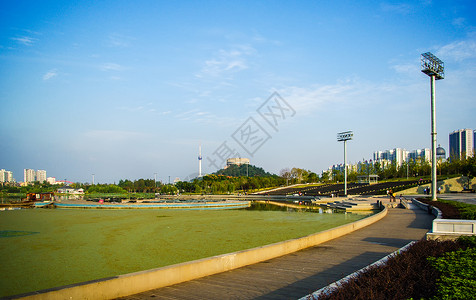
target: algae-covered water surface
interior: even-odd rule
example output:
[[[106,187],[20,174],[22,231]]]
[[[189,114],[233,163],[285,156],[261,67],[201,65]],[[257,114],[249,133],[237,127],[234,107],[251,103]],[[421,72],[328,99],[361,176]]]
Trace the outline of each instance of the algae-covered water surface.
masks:
[[[33,291],[144,270],[246,249],[307,235],[361,219],[366,215],[342,214],[322,214],[306,212],[240,210],[111,210],[79,209],[74,210],[48,209],[27,209],[0,212],[0,273],[3,277],[0,281],[0,297]]]

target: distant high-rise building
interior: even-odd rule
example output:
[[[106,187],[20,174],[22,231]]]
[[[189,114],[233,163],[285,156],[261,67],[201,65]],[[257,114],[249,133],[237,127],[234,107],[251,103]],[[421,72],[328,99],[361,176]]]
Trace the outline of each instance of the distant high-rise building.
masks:
[[[45,182],[47,180],[46,171],[44,170],[37,170],[36,175],[36,181],[37,181],[41,183]]]
[[[407,162],[411,160],[415,160],[414,161],[422,159],[425,161],[431,161],[431,150],[428,148],[414,150],[410,151],[400,148],[394,148],[394,149],[382,151],[378,151],[374,152],[373,156],[373,160],[380,163],[387,162],[387,163],[394,161],[397,166],[402,166],[404,162]]]
[[[13,177],[13,172],[11,171],[5,171],[5,181],[8,182],[13,182],[15,181]]]
[[[425,148],[423,149],[419,149],[411,151],[408,154],[408,160],[412,160],[416,161],[422,159],[425,161],[430,161],[431,159],[431,151],[429,148]]]
[[[25,183],[34,182],[36,179],[36,174],[35,170],[31,169],[24,169],[24,181]]]
[[[395,162],[397,166],[401,166],[403,163],[407,158],[408,153],[409,152],[404,149],[398,148],[382,151],[378,151],[374,152],[373,157],[374,162],[382,161],[386,160],[387,161],[395,161]]]
[[[56,184],[56,178],[54,177],[47,177],[46,181],[50,184],[52,185]]]
[[[472,156],[474,153],[474,138],[475,134],[472,129],[460,129],[453,132],[449,134],[449,154],[450,158],[456,158],[461,159],[464,154],[465,158]]]
[[[12,171],[9,171],[2,169],[0,171],[0,182],[14,182],[13,173]]]

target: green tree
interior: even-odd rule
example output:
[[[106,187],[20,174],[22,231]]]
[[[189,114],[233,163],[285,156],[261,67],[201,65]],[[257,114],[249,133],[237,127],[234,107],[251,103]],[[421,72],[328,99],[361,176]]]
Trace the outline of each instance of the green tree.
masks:
[[[166,184],[168,185],[162,185],[160,189],[160,193],[163,194],[168,194],[170,195],[177,194],[178,190],[176,187],[170,184]]]
[[[309,183],[314,183],[319,181],[319,177],[316,173],[312,172],[310,172],[307,177],[307,178],[306,182]]]

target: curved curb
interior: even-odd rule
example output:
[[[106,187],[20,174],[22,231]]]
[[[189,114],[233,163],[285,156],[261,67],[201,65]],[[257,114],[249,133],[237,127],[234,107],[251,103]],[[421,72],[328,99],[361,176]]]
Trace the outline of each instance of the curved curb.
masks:
[[[313,293],[305,296],[298,300],[308,300],[319,299],[320,296],[327,295],[337,289],[343,284],[363,273],[369,269],[375,266],[379,266],[383,265],[391,258],[403,252],[408,250],[412,245],[416,243],[416,241],[413,241],[408,244],[375,262],[347,276],[325,287],[320,289]]]
[[[426,239],[439,240],[454,240],[461,236],[476,236],[476,220],[452,219],[443,219],[441,210],[436,207],[419,201],[414,198],[412,200],[414,204],[418,205],[420,209],[426,210],[432,214],[436,217],[432,223],[432,228],[426,235]]]
[[[347,224],[303,237],[231,253],[168,266],[91,281],[9,297],[6,299],[46,299],[50,300],[61,299],[111,299],[135,294],[219,273],[264,261],[291,253],[326,242],[367,226],[380,220],[387,215],[388,210],[385,206],[382,211],[366,218]]]
[[[420,209],[425,210],[432,214],[438,219],[442,219],[442,212],[436,207],[419,201],[414,198],[412,198],[412,203],[418,206]]]

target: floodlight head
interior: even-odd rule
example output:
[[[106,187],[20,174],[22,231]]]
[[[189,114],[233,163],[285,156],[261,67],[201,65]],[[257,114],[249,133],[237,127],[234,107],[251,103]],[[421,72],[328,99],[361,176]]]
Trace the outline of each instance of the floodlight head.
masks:
[[[430,52],[428,52],[426,53],[421,54],[421,71],[429,76],[435,76],[436,81],[444,78],[444,63]]]
[[[351,131],[345,131],[347,132],[342,132],[337,134],[337,141],[344,141],[351,140],[353,137],[353,132]]]

